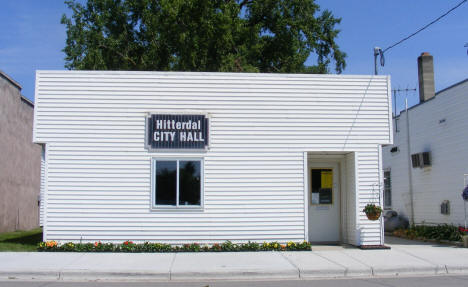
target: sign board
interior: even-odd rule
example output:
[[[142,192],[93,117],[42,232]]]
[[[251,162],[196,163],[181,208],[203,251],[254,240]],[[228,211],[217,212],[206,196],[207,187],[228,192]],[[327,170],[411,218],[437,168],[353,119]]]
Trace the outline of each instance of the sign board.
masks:
[[[321,188],[327,188],[331,189],[333,185],[333,177],[332,170],[322,170],[321,173]]]
[[[205,149],[209,142],[209,120],[203,115],[189,115],[183,114],[179,115],[159,114],[153,114],[148,118],[147,125],[147,146],[151,149]]]

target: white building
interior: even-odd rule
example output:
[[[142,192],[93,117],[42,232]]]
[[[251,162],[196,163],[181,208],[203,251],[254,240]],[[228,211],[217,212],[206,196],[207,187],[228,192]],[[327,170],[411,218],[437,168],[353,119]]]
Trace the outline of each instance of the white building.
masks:
[[[468,174],[468,79],[464,80],[434,94],[434,79],[432,57],[426,53],[418,58],[420,82],[420,104],[412,107],[395,118],[394,129],[394,144],[383,148],[384,171],[387,187],[385,204],[387,209],[391,209],[408,217],[409,221],[418,224],[447,224],[464,225],[464,208],[461,194],[464,187],[464,174]]]
[[[383,245],[383,229],[380,221],[369,221],[362,210],[367,202],[378,203],[384,185],[381,164],[381,146],[392,143],[390,80],[388,76],[366,76],[157,72],[66,71],[38,71],[36,77],[34,142],[45,145],[45,197],[44,240],[121,242],[125,240],[164,242],[174,244],[192,242],[211,243],[229,240],[234,242],[259,241],[281,241],[343,242],[358,245]]]

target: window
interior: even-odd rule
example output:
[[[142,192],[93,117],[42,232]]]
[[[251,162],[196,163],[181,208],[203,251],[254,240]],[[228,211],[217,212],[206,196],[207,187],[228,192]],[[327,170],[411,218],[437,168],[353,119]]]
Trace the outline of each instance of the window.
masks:
[[[396,146],[395,146],[391,148],[390,152],[393,153],[400,151],[398,150],[400,149]]]
[[[203,172],[202,168],[202,160],[198,159],[179,159],[175,160],[169,159],[153,159],[153,201],[152,206],[159,207],[201,207],[202,189],[202,176]]]
[[[399,118],[395,118],[395,132],[400,132],[399,125]]]
[[[384,207],[387,208],[387,207],[391,207],[392,201],[392,196],[391,192],[392,188],[391,183],[391,173],[388,169],[388,171],[384,171]]]
[[[311,169],[311,204],[333,204],[332,192],[333,186],[333,173],[332,169]]]

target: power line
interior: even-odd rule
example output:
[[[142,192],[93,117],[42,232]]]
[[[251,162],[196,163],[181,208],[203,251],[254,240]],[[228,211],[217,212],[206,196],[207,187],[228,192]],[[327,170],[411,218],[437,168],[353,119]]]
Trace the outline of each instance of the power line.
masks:
[[[407,40],[422,31],[429,27],[431,25],[437,22],[444,17],[459,7],[463,4],[468,1],[468,0],[464,0],[462,1],[454,7],[449,10],[445,13],[434,20],[428,24],[421,28],[415,32],[399,41],[392,45],[382,50],[383,53],[396,46]]]
[[[454,10],[461,6],[463,4],[468,1],[468,0],[463,0],[454,7],[449,10],[434,20],[408,36],[388,47],[384,49],[382,49],[378,47],[374,47],[374,61],[375,75],[377,75],[378,74],[377,61],[378,56],[380,56],[380,65],[384,67],[385,63],[384,53],[390,49],[398,45],[414,36],[420,32],[424,30],[441,19],[446,16]]]

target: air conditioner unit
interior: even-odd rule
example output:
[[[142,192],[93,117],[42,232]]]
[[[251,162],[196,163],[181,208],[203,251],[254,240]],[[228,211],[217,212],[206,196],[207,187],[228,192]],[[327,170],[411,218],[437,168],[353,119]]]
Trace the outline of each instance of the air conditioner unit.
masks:
[[[422,164],[423,168],[425,166],[430,166],[431,164],[431,156],[430,152],[424,152],[420,155],[422,155]]]
[[[431,165],[431,156],[430,152],[422,152],[424,153],[419,153],[411,155],[412,165],[413,168],[417,168],[418,167],[422,168]]]
[[[411,154],[412,166],[414,168],[422,166],[420,164],[420,155],[418,154],[413,154],[412,156]]]

